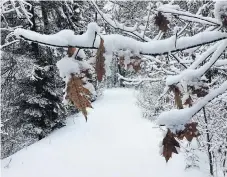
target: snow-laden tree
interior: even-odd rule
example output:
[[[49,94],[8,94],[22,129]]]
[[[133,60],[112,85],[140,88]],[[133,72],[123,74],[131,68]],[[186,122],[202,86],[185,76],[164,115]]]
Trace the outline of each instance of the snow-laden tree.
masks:
[[[224,72],[226,68],[226,58],[225,56],[227,43],[226,22],[226,13],[225,15],[226,2],[204,2],[201,7],[196,9],[192,6],[199,7],[194,3],[190,1],[181,3],[171,1],[171,3],[149,3],[141,2],[141,6],[147,5],[147,11],[139,13],[135,6],[130,2],[114,2],[108,1],[109,4],[103,7],[110,15],[106,14],[100,9],[103,4],[98,5],[93,1],[89,1],[90,5],[97,11],[97,19],[102,19],[103,22],[92,23],[88,24],[86,32],[80,36],[69,30],[62,30],[58,33],[47,35],[23,29],[17,29],[13,32],[17,37],[28,41],[50,46],[63,48],[76,47],[77,49],[88,49],[97,50],[95,65],[98,80],[102,81],[104,77],[111,76],[111,71],[110,67],[114,57],[118,55],[118,62],[127,66],[131,64],[134,66],[138,60],[142,61],[141,68],[147,68],[146,72],[142,73],[144,77],[130,79],[119,76],[128,83],[134,83],[138,84],[146,82],[150,82],[152,88],[152,82],[163,81],[155,87],[161,87],[165,85],[164,91],[157,100],[164,104],[159,109],[160,114],[157,117],[157,124],[167,129],[166,134],[162,142],[162,153],[168,162],[172,154],[178,152],[176,147],[180,147],[180,141],[185,138],[189,141],[199,136],[198,129],[201,129],[200,133],[206,136],[215,134],[208,130],[203,131],[202,128],[207,127],[209,123],[208,121],[202,124],[202,118],[196,116],[202,114],[207,120],[206,107],[212,107],[212,103],[218,100],[225,100],[225,95],[227,88],[227,84],[226,77],[223,78],[219,75]],[[66,67],[66,85],[69,89],[66,88],[66,97],[75,103],[73,104],[80,109],[86,117],[86,107],[92,107],[85,97],[89,93],[85,88],[80,77],[83,72],[85,66],[76,59],[74,68]],[[129,7],[129,3],[134,9],[136,18],[131,21],[126,19],[131,16],[123,13],[121,6]],[[224,160],[219,157],[216,160],[222,167],[224,174],[226,164]],[[115,29],[118,34],[106,33],[107,25]],[[210,173],[214,175],[212,168],[214,161],[213,157],[209,157],[210,161]],[[208,148],[208,155],[212,151],[208,139],[205,144]],[[79,95],[83,96],[80,102],[76,99]],[[65,63],[71,64],[71,57]],[[220,127],[225,134],[225,126]],[[123,17],[112,13],[120,14],[124,14]],[[77,88],[72,92],[70,87]],[[72,55],[77,56],[78,50]],[[225,139],[217,140],[222,141],[224,145]],[[156,30],[150,31],[155,26]],[[173,105],[176,109],[169,107]],[[159,103],[154,104],[158,107]],[[132,11],[128,9],[130,14]],[[225,150],[223,152],[226,157]],[[215,13],[212,12],[213,8]]]

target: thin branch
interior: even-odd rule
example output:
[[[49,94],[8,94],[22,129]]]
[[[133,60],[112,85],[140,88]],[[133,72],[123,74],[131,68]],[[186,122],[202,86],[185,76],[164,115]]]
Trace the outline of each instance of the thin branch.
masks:
[[[184,17],[188,17],[201,20],[202,21],[208,22],[210,24],[208,25],[220,26],[222,25],[218,23],[213,21],[212,20],[205,17],[200,16],[188,13],[188,12],[186,13],[182,11],[178,11],[174,9],[170,9],[160,8],[157,10],[160,11],[164,13],[168,13],[176,15],[179,15],[179,19],[182,15],[182,17],[186,16]],[[191,21],[193,20],[185,19],[183,19],[187,21]],[[195,21],[193,21],[193,22],[197,22]]]
[[[187,69],[187,66],[181,62],[180,61],[174,54],[169,55],[172,57],[180,64],[186,69]]]
[[[12,41],[0,46],[0,50],[5,47],[20,41],[21,40],[15,40],[13,41]]]
[[[91,1],[87,1],[89,2],[93,5],[96,10],[105,22],[107,23],[112,27],[116,29],[118,29],[124,31],[133,35],[134,36],[135,36],[144,42],[146,42],[148,41],[144,39],[144,36],[142,37],[137,34],[134,33],[134,32],[124,29],[118,27],[116,26],[118,25],[114,26],[105,19],[103,15],[100,11],[95,3]]]
[[[146,29],[147,29],[150,18],[152,6],[151,8],[151,5],[149,10],[147,22],[144,30],[143,37],[142,38],[144,39]]]
[[[92,45],[94,48],[94,44],[96,39],[97,32],[95,30],[95,35],[94,40]]]

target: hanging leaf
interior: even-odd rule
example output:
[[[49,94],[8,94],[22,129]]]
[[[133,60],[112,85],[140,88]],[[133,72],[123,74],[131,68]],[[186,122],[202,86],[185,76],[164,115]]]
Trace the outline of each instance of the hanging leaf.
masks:
[[[173,85],[171,85],[170,88],[170,90],[172,90],[174,94],[175,103],[178,109],[183,109],[183,106],[181,96],[181,92],[177,86]]]
[[[189,94],[189,97],[185,100],[184,105],[189,105],[190,108],[192,105],[192,101],[193,103],[191,96]]]
[[[168,161],[172,156],[172,153],[174,153],[178,154],[176,147],[180,147],[179,143],[178,143],[174,137],[174,134],[168,129],[166,136],[164,138],[162,143],[163,147],[163,154],[162,154],[165,158],[167,163]]]
[[[195,137],[195,138],[199,136],[200,134],[197,128],[198,123],[196,122],[191,122],[193,123],[189,123],[185,125],[185,129],[177,132],[176,135],[177,138],[183,140],[184,137],[189,141],[191,142],[194,137]]]
[[[167,19],[161,12],[157,12],[159,13],[155,16],[155,25],[157,25],[161,31],[166,32],[168,29],[169,20],[167,20]]]
[[[89,98],[91,94],[89,90],[83,87],[83,86],[82,82],[80,78],[75,76],[74,74],[71,74],[71,78],[67,84],[66,95],[66,99],[68,99],[73,103],[75,107],[81,111],[84,116],[86,121],[87,121],[87,113],[86,109],[87,107],[92,108],[91,103],[89,100]]]
[[[98,50],[97,49],[96,60],[96,66],[95,68],[97,76],[98,81],[102,81],[102,79],[105,73],[104,63],[105,59],[103,55],[105,51],[104,44],[104,40],[101,38],[100,44]]]
[[[76,47],[73,47],[69,46],[68,48],[67,55],[68,53],[68,57],[72,57],[72,56],[75,52],[77,50]]]

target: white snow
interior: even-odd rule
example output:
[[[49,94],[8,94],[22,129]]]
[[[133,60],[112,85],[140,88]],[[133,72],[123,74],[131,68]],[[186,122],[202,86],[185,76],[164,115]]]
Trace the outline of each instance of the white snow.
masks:
[[[91,69],[91,65],[85,60],[79,61],[74,59],[74,55],[72,57],[67,57],[67,56],[63,58],[56,63],[58,70],[59,68],[60,76],[64,79],[62,80],[68,81],[68,80],[71,76],[71,74],[81,74],[81,72],[87,70],[87,69]],[[77,52],[73,53],[75,54]]]
[[[225,60],[218,60],[215,64],[215,66],[218,66],[227,65],[227,59],[223,59]]]
[[[97,94],[95,89],[93,85],[94,84],[92,84],[88,82],[87,81],[85,85],[83,85],[83,86],[88,89],[91,93],[92,95],[96,96]]]
[[[74,59],[75,58],[69,57],[65,57],[63,58],[56,63],[58,64],[56,64],[58,68],[60,73],[60,78],[61,76],[64,80],[65,77],[70,77],[70,74],[80,74],[81,72],[80,66],[79,65],[79,61]]]
[[[129,89],[112,89],[104,91],[104,96],[93,104],[94,109],[89,111],[87,124],[81,114],[70,117],[67,122],[67,126],[60,129],[54,132],[49,136],[30,146],[1,161],[2,176],[5,177],[171,177],[205,177],[209,175],[205,168],[185,170],[184,154],[174,155],[166,165],[165,159],[159,154],[160,150],[159,145],[163,137],[162,132],[150,121],[142,118],[142,115],[139,109],[135,104],[136,100],[134,91]]]

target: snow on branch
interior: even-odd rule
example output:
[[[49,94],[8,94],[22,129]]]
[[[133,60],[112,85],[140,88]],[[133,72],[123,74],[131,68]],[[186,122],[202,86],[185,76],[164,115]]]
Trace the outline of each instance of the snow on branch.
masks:
[[[216,89],[211,91],[210,93],[200,100],[195,104],[192,107],[183,109],[174,109],[169,111],[163,112],[160,114],[157,120],[157,123],[160,125],[164,125],[174,131],[184,129],[184,125],[189,122],[192,117],[196,114],[207,104],[215,98],[220,95],[224,93],[227,89],[227,81],[225,81],[220,87]]]
[[[154,82],[163,81],[163,78],[139,78],[135,79],[127,78],[123,76],[118,73],[117,72],[118,80],[123,80],[124,82],[124,84],[131,85],[138,85],[143,82],[147,81],[150,82]]]
[[[191,67],[185,70],[178,75],[172,76],[167,77],[166,81],[166,85],[172,85],[177,83],[181,81],[182,80],[192,81],[193,80],[198,79],[203,76],[208,69],[214,65],[214,64],[223,53],[225,50],[227,46],[227,40],[222,40],[224,41],[220,41],[217,45],[215,45],[203,55],[201,55],[201,60],[202,60],[208,56],[209,56],[211,51],[212,53],[215,48],[216,50],[213,54],[210,60],[205,64],[198,69],[194,69],[197,65],[199,63],[197,59],[195,62],[191,65]]]
[[[82,35],[74,35],[74,32],[71,30],[63,30],[55,34],[51,35],[46,35],[38,33],[32,31],[19,28],[14,31],[14,33],[16,36],[29,41],[39,43],[45,45],[57,47],[66,47],[70,46],[79,48],[83,48],[98,49],[99,47],[101,37],[104,41],[105,53],[109,54],[116,51],[121,50],[128,50],[136,54],[148,55],[155,56],[184,50],[207,44],[222,40],[227,38],[227,34],[217,31],[202,32],[195,35],[191,37],[182,37],[176,40],[175,36],[162,40],[155,40],[148,42],[143,42],[135,40],[135,39],[117,34],[103,35],[99,34],[99,26],[94,22],[89,24],[86,32]]]
[[[200,15],[196,15],[191,13],[182,11],[169,8],[165,7],[165,5],[160,7],[157,10],[164,13],[170,13],[176,15],[178,15],[178,17],[187,21],[196,22],[204,24],[217,26],[221,26],[221,24],[219,20],[214,18],[208,17],[204,17]]]
[[[210,56],[211,56],[220,44],[219,42],[214,45],[210,47],[203,53],[197,58],[196,59],[190,66],[189,69],[195,69],[204,61]]]
[[[48,45],[56,47],[66,47],[71,46],[81,48],[97,48],[98,44],[98,43],[95,45],[96,47],[93,46],[93,42],[96,36],[95,33],[99,32],[99,28],[97,24],[95,23],[90,23],[86,32],[82,35],[74,35],[74,31],[70,30],[63,30],[55,34],[49,35],[42,34],[32,31],[19,28],[14,31],[14,33],[18,39],[20,37],[24,39],[32,42],[36,42],[41,44]]]

